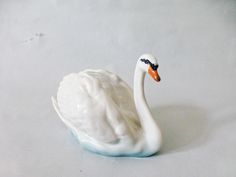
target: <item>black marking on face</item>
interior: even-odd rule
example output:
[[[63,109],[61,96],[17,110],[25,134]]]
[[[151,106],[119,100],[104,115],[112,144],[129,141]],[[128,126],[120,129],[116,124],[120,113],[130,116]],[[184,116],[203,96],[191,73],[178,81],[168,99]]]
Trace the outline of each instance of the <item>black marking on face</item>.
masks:
[[[147,59],[139,59],[146,64],[149,64],[153,70],[157,70],[159,65],[157,63],[156,65],[152,63]]]

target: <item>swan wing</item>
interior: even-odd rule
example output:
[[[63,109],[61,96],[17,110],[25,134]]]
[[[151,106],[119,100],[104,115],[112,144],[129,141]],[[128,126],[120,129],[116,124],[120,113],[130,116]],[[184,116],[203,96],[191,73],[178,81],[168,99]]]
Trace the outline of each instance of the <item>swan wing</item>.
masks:
[[[129,86],[116,75],[110,72],[102,70],[86,70],[79,73],[73,73],[63,78],[57,93],[57,101],[53,102],[57,104],[59,115],[65,124],[71,128],[78,134],[82,134],[94,139],[99,142],[108,143],[114,143],[127,136],[129,136],[140,127],[133,99],[132,91]]]

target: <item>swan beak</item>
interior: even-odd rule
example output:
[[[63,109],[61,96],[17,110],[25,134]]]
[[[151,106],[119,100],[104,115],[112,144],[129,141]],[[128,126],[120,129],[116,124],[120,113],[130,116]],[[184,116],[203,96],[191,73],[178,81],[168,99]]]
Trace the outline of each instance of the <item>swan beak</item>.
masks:
[[[150,66],[148,70],[149,75],[155,80],[158,82],[162,79],[160,77],[157,70],[153,70],[151,66]]]

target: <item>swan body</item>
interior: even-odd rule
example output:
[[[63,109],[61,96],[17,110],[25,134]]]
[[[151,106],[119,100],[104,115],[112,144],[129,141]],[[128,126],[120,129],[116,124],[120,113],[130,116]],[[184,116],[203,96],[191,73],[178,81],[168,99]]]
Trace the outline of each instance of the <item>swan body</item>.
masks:
[[[155,80],[159,81],[160,78],[157,72],[157,65],[156,60],[152,55],[145,54],[140,57],[136,65],[134,83],[134,92],[129,86],[129,85],[116,75],[108,71],[102,70],[85,70],[78,73],[73,73],[64,77],[59,86],[56,100],[52,96],[53,105],[60,118],[73,133],[83,147],[91,151],[101,154],[111,156],[149,156],[155,153],[160,149],[161,143],[161,133],[157,125],[153,119],[145,99],[143,86],[146,70]]]

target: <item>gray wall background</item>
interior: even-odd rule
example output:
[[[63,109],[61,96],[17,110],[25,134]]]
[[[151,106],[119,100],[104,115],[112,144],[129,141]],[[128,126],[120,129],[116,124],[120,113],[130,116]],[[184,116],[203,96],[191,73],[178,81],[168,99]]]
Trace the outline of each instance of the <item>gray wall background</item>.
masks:
[[[149,0],[145,1],[137,0],[105,0],[99,1],[85,0],[48,0],[34,1],[0,0],[0,7],[0,176],[9,177],[17,176],[26,177],[52,177],[107,176],[111,177],[126,176],[132,177],[143,176],[151,177],[162,176],[174,177],[179,176],[184,177],[195,176],[220,177],[224,176],[231,177],[236,176],[236,93],[236,0],[167,0],[159,1]],[[100,156],[83,150],[74,138],[59,119],[51,105],[50,96],[55,95],[59,82],[63,76],[71,72],[77,72],[86,68],[101,68],[110,70],[118,74],[126,81],[132,84],[134,67],[138,56],[146,52],[151,53],[158,57],[160,67],[159,72],[162,78],[162,83],[156,84],[148,77],[145,84],[146,96],[158,123],[163,133],[164,143],[161,151],[158,155],[148,158],[113,158]]]

